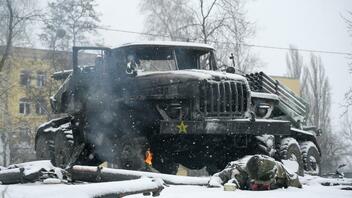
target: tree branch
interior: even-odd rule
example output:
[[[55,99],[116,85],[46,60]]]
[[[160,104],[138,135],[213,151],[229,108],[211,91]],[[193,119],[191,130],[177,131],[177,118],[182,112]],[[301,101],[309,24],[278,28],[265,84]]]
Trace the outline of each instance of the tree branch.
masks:
[[[4,53],[0,61],[0,73],[4,67],[6,61],[10,53],[10,50],[12,46],[13,32],[13,23],[14,17],[13,10],[11,2],[11,0],[6,0],[6,4],[9,14],[8,32],[6,40],[6,45]]]

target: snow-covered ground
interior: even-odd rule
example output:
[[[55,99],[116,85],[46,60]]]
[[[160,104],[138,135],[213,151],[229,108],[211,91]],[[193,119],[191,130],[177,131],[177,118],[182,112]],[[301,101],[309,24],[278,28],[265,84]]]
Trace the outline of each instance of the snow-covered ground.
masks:
[[[181,183],[194,184],[207,184],[209,178],[204,177],[202,178],[175,176],[161,174],[122,170],[118,169],[101,169],[101,174],[108,173],[121,174],[137,176],[132,180],[113,182],[92,183],[82,182],[71,183],[64,179],[59,168],[53,167],[49,161],[36,161],[20,164],[12,165],[6,168],[0,168],[0,180],[3,179],[4,173],[12,173],[22,167],[24,171],[24,175],[29,175],[39,171],[50,172],[52,176],[38,182],[22,184],[0,185],[0,198],[25,198],[29,197],[42,198],[58,198],[65,197],[86,198],[101,197],[101,195],[110,195],[114,193],[118,193],[124,195],[128,192],[133,191],[141,192],[151,188],[154,193],[155,189],[159,189],[163,187],[163,182],[177,184]],[[184,197],[197,198],[195,197],[211,198],[217,197],[256,198],[282,197],[285,198],[352,198],[352,179],[331,178],[331,179],[308,175],[299,179],[304,187],[300,189],[291,187],[286,189],[279,189],[267,191],[250,191],[246,190],[224,191],[223,187],[217,188],[209,188],[205,186],[189,185],[164,185],[164,189],[161,192],[160,197],[175,198]],[[84,170],[97,169],[93,167],[86,167],[74,166],[80,170]],[[129,197],[146,197],[141,194],[131,195]]]
[[[119,193],[131,190],[138,190],[142,187],[148,187],[152,188],[157,186],[156,182],[152,182],[150,178],[142,178],[142,179],[126,181],[118,182],[111,182],[88,184],[50,184],[32,183],[24,184],[4,185],[0,185],[0,197],[3,198],[71,198],[91,198],[98,197],[102,194],[106,195],[106,194],[119,192]]]
[[[280,189],[268,191],[246,191],[242,190],[230,191],[223,191],[223,188],[210,188],[199,186],[172,186],[164,189],[161,193],[160,197],[175,198],[185,197],[190,198],[196,198],[200,197],[205,198],[253,198],[352,198],[352,190],[340,190],[341,186],[331,186],[327,187],[319,185],[313,185],[311,186],[305,186],[301,189],[294,188]],[[143,195],[133,195],[130,197],[143,197]]]
[[[304,185],[302,189],[294,188],[280,189],[268,191],[247,191],[243,190],[229,191],[224,191],[223,188],[208,188],[204,186],[177,185],[171,185],[167,187],[161,192],[160,197],[174,198],[185,197],[195,198],[197,197],[210,198],[219,197],[224,198],[228,197],[245,198],[272,198],[276,197],[291,198],[352,198],[352,190],[342,190],[341,188],[352,187],[344,185],[330,186],[323,186],[319,183],[326,180],[318,177],[308,176],[300,179]],[[0,185],[0,197],[9,198],[15,198],[34,197],[38,198],[43,197],[53,197],[51,198],[67,197],[84,198],[93,197],[100,192],[107,191],[117,191],[136,188],[141,185],[153,185],[147,177],[143,179],[123,182],[112,182],[89,184],[44,184],[38,183],[7,185]],[[327,181],[339,183],[343,183],[342,179],[332,179]],[[141,194],[136,195],[132,195],[129,197],[146,197]],[[352,180],[344,181],[350,183]]]

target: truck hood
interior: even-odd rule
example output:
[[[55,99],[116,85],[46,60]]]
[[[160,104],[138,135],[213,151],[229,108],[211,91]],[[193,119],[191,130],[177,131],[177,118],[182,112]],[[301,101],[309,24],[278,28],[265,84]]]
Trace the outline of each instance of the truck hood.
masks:
[[[207,81],[234,81],[241,82],[246,84],[246,78],[237,74],[226,73],[224,72],[215,71],[199,70],[192,69],[188,70],[166,71],[141,72],[131,79],[135,82],[125,82],[130,86],[134,87],[128,90],[133,90],[129,93],[132,98],[136,98],[144,96],[140,98],[161,99],[173,99],[180,98],[178,99],[193,98],[199,96],[200,92],[200,83]]]
[[[217,71],[201,70],[191,69],[189,70],[164,71],[143,72],[137,73],[139,74],[135,77],[142,83],[144,82],[148,84],[150,83],[156,85],[163,85],[168,84],[188,82],[193,81],[212,80],[216,81],[227,80],[231,80],[246,81],[245,77],[235,74],[228,73]]]

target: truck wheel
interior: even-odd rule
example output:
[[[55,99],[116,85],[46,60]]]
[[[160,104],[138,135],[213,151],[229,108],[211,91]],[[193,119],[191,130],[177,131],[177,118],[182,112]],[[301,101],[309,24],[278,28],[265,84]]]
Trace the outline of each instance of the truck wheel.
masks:
[[[54,159],[52,162],[54,166],[56,166],[64,168],[68,165],[74,146],[74,141],[72,133],[72,130],[58,130],[56,133],[54,143]]]
[[[184,166],[189,169],[194,169],[198,170],[203,168],[205,166],[204,161],[203,159],[198,156],[196,156],[200,154],[195,152],[189,151],[183,151],[185,152],[181,152],[177,153],[177,156],[183,156],[178,162]]]
[[[145,161],[144,163],[145,154],[147,150],[149,144],[146,138],[141,137],[135,138],[137,137],[125,136],[127,137],[122,137],[119,141],[121,142],[116,146],[119,147],[115,150],[117,151],[116,155],[117,155],[115,160],[118,167],[118,168],[132,170],[141,170],[145,168]]]
[[[160,172],[166,174],[170,174],[175,175],[177,173],[179,166],[179,164],[174,162],[170,160],[166,157],[163,156],[159,154],[160,155],[155,156],[153,160],[153,167],[159,171]]]
[[[321,169],[320,162],[321,162],[320,158],[320,154],[318,150],[318,149],[314,143],[310,141],[306,141],[301,143],[300,146],[303,158],[303,164],[305,172],[312,175],[320,175],[321,171]]]
[[[303,168],[303,162],[301,153],[299,145],[295,138],[288,137],[281,140],[279,151],[279,158],[282,160],[289,160],[296,161],[298,164],[298,169],[296,173],[299,175],[303,176],[304,173]]]
[[[36,154],[36,158],[39,160],[51,160],[53,156],[53,144],[49,139],[49,135],[50,134],[42,133],[38,135],[36,142],[35,148]]]
[[[274,147],[275,137],[272,135],[262,135],[260,136],[255,136],[253,147],[254,147],[253,150],[254,153],[252,154],[260,154],[267,155],[272,157],[273,156],[275,152]]]
[[[206,170],[211,177],[212,175],[221,171],[221,168],[220,170],[216,164],[207,164],[206,166]]]

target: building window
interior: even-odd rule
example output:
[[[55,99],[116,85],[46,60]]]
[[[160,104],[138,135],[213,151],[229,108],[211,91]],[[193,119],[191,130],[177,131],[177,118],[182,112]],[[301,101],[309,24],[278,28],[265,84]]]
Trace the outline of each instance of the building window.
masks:
[[[30,72],[28,71],[21,71],[20,76],[20,83],[22,86],[26,86],[30,85]]]
[[[26,115],[30,114],[30,104],[29,100],[25,98],[21,98],[19,104],[19,113]]]
[[[45,107],[46,109],[46,106],[45,101],[42,99],[40,99],[36,104],[36,114],[40,115],[44,115],[46,111]]]
[[[37,75],[37,85],[38,87],[42,87],[45,86],[46,76],[46,74],[42,72],[38,72]]]

